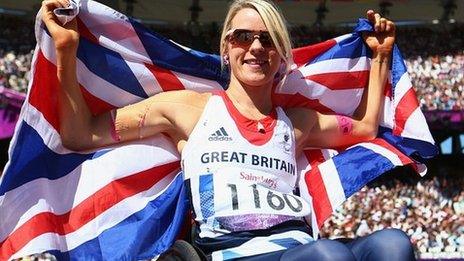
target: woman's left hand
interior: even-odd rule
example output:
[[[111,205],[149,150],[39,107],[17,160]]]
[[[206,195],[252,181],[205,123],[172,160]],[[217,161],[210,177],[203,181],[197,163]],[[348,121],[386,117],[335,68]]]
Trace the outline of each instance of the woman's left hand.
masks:
[[[396,30],[395,25],[392,21],[382,17],[377,13],[371,10],[369,10],[366,15],[368,20],[373,24],[374,28],[374,32],[364,33],[363,37],[366,43],[369,47],[374,53],[390,54],[393,48],[395,40],[395,34]]]

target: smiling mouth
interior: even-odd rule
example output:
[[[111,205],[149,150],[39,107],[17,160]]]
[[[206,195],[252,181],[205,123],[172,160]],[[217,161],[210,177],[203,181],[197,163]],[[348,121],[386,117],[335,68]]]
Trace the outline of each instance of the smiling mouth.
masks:
[[[248,59],[243,61],[245,62],[243,63],[250,65],[258,65],[260,66],[268,63],[269,62],[265,60],[253,59]]]

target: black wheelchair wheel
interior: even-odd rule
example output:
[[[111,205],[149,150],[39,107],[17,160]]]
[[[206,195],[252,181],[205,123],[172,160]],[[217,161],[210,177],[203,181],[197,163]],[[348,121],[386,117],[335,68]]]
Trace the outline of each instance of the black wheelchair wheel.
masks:
[[[158,258],[158,260],[167,261],[201,261],[200,255],[197,252],[193,246],[187,242],[183,240],[178,240],[172,245],[173,246],[169,249]]]

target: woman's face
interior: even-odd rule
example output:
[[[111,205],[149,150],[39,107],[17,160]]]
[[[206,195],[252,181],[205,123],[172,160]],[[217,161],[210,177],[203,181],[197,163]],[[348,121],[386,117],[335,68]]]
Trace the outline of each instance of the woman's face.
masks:
[[[281,59],[274,46],[268,47],[264,47],[258,37],[255,37],[250,45],[236,43],[233,39],[228,40],[226,53],[229,57],[229,63],[231,68],[232,78],[238,80],[242,85],[258,87],[272,83],[280,65]],[[254,31],[259,35],[259,31],[268,31],[258,12],[256,10],[249,8],[244,8],[237,12],[237,13],[232,20],[232,29],[244,29]]]

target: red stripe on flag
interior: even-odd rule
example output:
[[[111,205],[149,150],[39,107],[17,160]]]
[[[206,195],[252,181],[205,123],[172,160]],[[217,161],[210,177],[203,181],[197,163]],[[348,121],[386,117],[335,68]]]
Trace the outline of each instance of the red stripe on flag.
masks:
[[[283,107],[287,108],[298,107],[304,107],[313,109],[322,113],[331,114],[336,113],[331,109],[320,103],[318,99],[310,99],[304,96],[299,93],[295,94],[291,94],[273,93],[273,97],[272,97],[274,105]]]
[[[317,165],[318,165],[326,160],[321,150],[319,149],[307,149],[303,151],[303,152],[307,159],[309,163],[312,168],[317,167]]]
[[[309,62],[324,52],[328,50],[337,44],[336,40],[331,39],[324,42],[304,47],[298,48],[293,49],[292,52],[295,64],[299,66],[303,65]]]
[[[326,219],[332,214],[333,210],[330,201],[320,171],[318,167],[312,168],[309,172],[305,174],[305,180],[308,190],[308,191],[312,198],[313,210],[314,210],[318,226],[321,227]]]
[[[392,86],[390,82],[388,80],[385,85],[384,94],[384,96],[388,97],[391,101],[392,97]]]
[[[179,162],[177,161],[149,169],[111,182],[75,207],[69,212],[59,215],[49,212],[45,212],[35,215],[17,229],[0,244],[0,260],[6,260],[26,245],[31,240],[45,233],[55,233],[61,235],[65,235],[74,232],[107,210],[123,200],[148,189],[158,182],[168,174],[179,168]]]
[[[78,26],[79,36],[84,38],[96,44],[99,44],[98,40],[90,31],[82,21],[81,19],[77,18],[77,22]]]
[[[183,85],[180,81],[171,71],[157,66],[152,64],[149,64],[145,63],[146,68],[148,68],[152,73],[157,80],[163,90],[163,91],[180,90],[181,90],[185,89]]]
[[[52,125],[55,130],[59,131],[60,122],[59,121],[58,104],[59,84],[57,76],[57,69],[55,65],[47,60],[40,49],[37,56],[33,78],[33,81],[29,98],[29,103],[42,113],[45,119]]]
[[[386,141],[381,138],[377,138],[368,142],[371,143],[372,143],[383,147],[389,150],[398,156],[401,161],[404,165],[406,165],[414,163],[410,158],[393,146]]]
[[[410,116],[419,106],[415,92],[412,87],[404,94],[404,95],[401,99],[396,107],[394,119],[395,121],[394,123],[393,134],[400,136],[404,129],[406,123]]]
[[[340,72],[326,73],[306,76],[304,79],[308,79],[312,81],[316,82],[332,90],[341,90],[363,88],[368,85],[369,75],[369,71],[354,71],[352,72]]]
[[[116,108],[116,107],[104,101],[93,95],[80,85],[81,92],[90,110],[93,115],[98,115]]]

